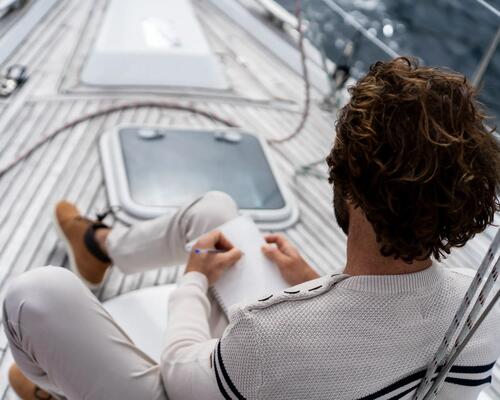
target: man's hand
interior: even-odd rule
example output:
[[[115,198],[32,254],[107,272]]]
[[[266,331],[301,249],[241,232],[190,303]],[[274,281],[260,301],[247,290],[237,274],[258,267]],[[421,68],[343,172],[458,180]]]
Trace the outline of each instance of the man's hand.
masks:
[[[263,253],[272,261],[277,265],[283,277],[292,286],[320,277],[306,262],[301,256],[299,252],[283,235],[276,234],[272,234],[265,237],[267,244],[262,247]]]
[[[196,271],[204,274],[208,278],[209,285],[213,285],[226,269],[234,265],[241,257],[242,253],[231,244],[223,235],[220,231],[212,231],[200,237],[193,247],[195,249],[215,249],[224,251],[219,253],[201,253],[197,254],[193,251],[189,258],[185,273]]]

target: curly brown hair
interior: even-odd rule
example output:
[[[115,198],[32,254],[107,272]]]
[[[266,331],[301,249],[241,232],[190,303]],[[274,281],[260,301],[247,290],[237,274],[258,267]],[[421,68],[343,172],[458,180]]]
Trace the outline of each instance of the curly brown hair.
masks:
[[[335,144],[327,160],[329,168],[329,182],[333,184],[335,194],[347,199],[355,207],[360,207],[374,228],[383,255],[402,259],[407,262],[424,259],[432,255],[438,260],[453,248],[463,246],[468,240],[491,224],[500,206],[497,192],[500,182],[500,146],[492,130],[485,126],[485,114],[476,99],[476,91],[462,74],[447,70],[419,66],[415,59],[403,57],[387,62],[378,62],[371,66],[369,73],[350,89],[351,100],[340,112],[336,127],[337,134]]]

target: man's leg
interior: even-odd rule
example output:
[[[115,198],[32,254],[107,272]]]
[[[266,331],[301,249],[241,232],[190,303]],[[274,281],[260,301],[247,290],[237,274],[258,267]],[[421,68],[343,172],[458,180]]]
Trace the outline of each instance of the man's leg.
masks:
[[[238,207],[230,196],[222,192],[207,192],[207,194],[174,213],[165,215],[155,219],[136,224],[129,228],[117,228],[112,230],[107,237],[105,247],[109,256],[117,267],[125,273],[133,273],[168,266],[180,265],[186,262],[188,254],[185,250],[185,245],[191,241],[232,219],[238,215]]]
[[[236,217],[239,211],[235,201],[228,195],[222,192],[213,191],[208,193],[174,213],[165,215],[152,220],[139,223],[129,228],[122,228],[114,229],[104,238],[105,242],[102,246],[118,268],[125,273],[133,273],[162,267],[186,264],[188,254],[185,249],[185,245],[206,233]],[[216,338],[221,336],[228,324],[227,318],[211,292],[208,295],[211,305],[209,324],[212,337]]]
[[[125,333],[113,320],[87,288],[70,272],[61,268],[47,267],[36,269],[24,274],[14,280],[7,293],[3,308],[4,327],[15,361],[25,375],[34,383],[43,389],[70,399],[115,400],[162,400],[166,398],[158,365],[132,343]]]
[[[135,273],[161,267],[184,264],[189,254],[185,250],[186,244],[238,215],[238,207],[230,196],[222,192],[213,191],[208,193],[177,211],[148,221],[138,223],[130,227],[122,227],[111,229],[81,216],[75,206],[66,202],[60,202],[56,208],[56,226],[62,238],[67,243],[72,269],[91,287],[99,286],[112,261],[123,273]],[[209,295],[212,305],[209,323],[213,337],[220,337],[227,324],[227,319],[211,294]]]
[[[213,191],[208,193],[177,211],[152,220],[138,223],[130,227],[120,227],[112,229],[97,221],[93,221],[82,216],[73,204],[63,201],[57,204],[55,211],[55,227],[68,249],[71,268],[89,287],[94,288],[99,286],[112,262],[124,273],[135,273],[165,266],[179,265],[187,260],[187,254],[184,248],[185,244],[220,225],[234,218],[238,213],[237,205],[231,197],[224,193]]]

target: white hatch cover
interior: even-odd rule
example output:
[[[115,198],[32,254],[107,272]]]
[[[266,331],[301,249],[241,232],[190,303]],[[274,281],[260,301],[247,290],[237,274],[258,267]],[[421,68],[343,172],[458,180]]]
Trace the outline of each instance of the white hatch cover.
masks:
[[[167,86],[224,90],[229,88],[223,68],[219,60],[211,50],[205,37],[190,0],[111,0],[96,40],[83,69],[81,79],[85,84],[103,86]]]
[[[248,215],[264,230],[278,230],[288,228],[298,220],[298,209],[294,198],[277,172],[270,157],[266,142],[258,135],[233,128],[202,129],[175,127],[119,126],[103,134],[100,142],[101,158],[110,204],[121,208],[120,216],[130,222],[147,219],[178,210],[183,204],[188,204],[208,191],[215,190],[226,192],[235,200],[243,214]]]

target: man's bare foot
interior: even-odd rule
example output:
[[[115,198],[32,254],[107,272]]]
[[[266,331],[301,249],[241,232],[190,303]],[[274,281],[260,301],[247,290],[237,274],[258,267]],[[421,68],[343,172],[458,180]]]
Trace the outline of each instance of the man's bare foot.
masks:
[[[9,368],[9,381],[10,385],[16,394],[23,400],[55,400],[53,396],[41,389],[28,379],[21,371],[15,363]]]
[[[111,260],[108,256],[104,245],[106,237],[110,230],[108,227],[100,222],[91,220],[82,216],[74,204],[64,201],[60,201],[55,208],[54,222],[59,235],[66,245],[70,260],[70,264],[72,269],[89,287],[94,289],[99,287],[103,280],[107,270],[111,265]]]

